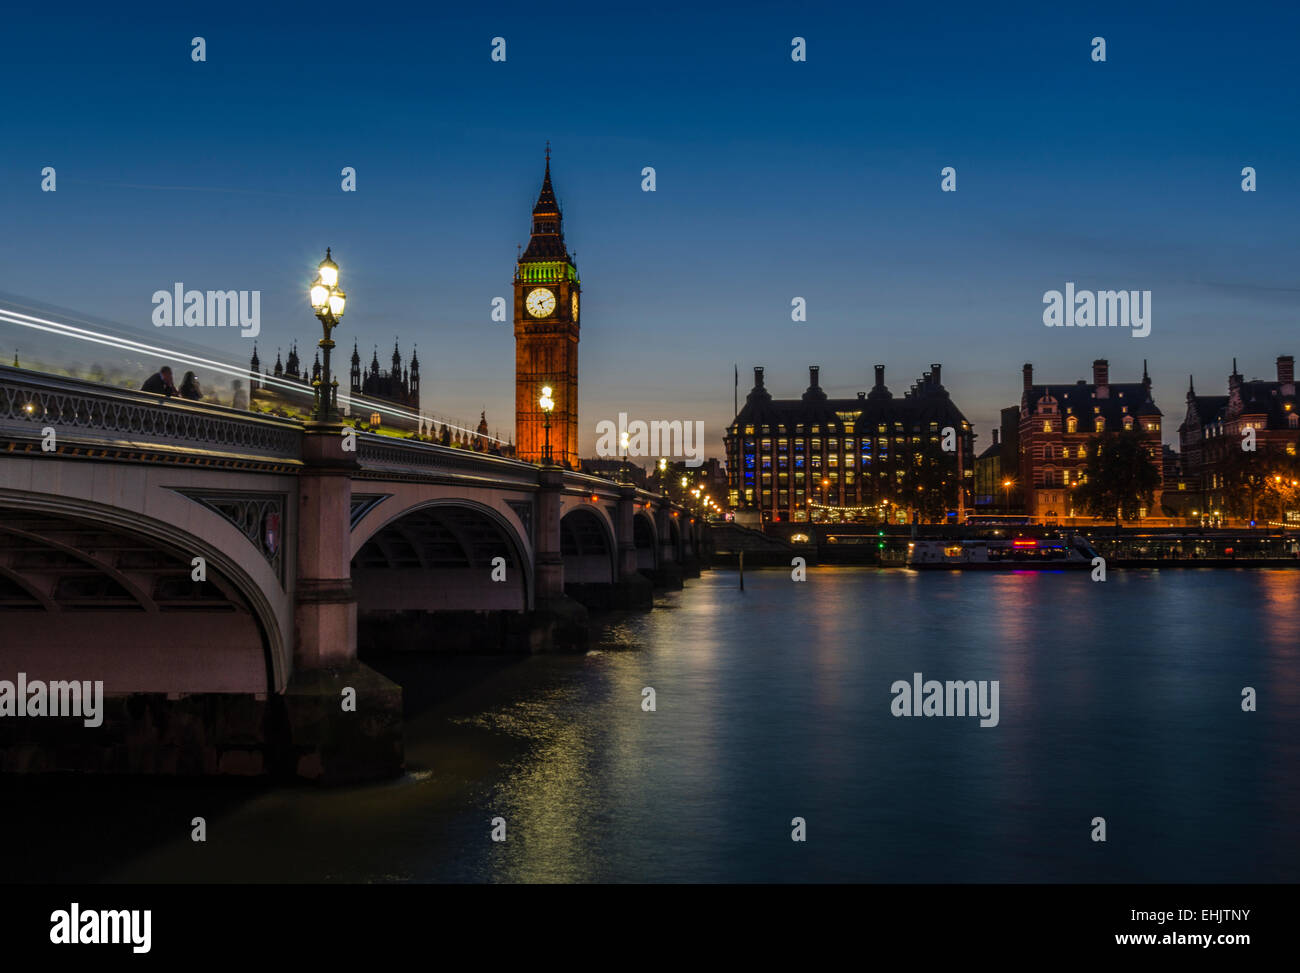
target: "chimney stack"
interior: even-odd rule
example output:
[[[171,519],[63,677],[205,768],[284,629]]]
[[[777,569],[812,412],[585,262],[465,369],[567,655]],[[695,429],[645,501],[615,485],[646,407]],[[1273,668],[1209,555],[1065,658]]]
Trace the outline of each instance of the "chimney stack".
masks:
[[[1096,394],[1097,399],[1108,398],[1108,360],[1104,359],[1098,359],[1093,361],[1093,384],[1096,388]]]
[[[1291,386],[1289,392],[1285,387],[1282,391],[1282,395],[1294,395],[1294,358],[1290,354],[1277,357],[1277,370],[1278,382],[1285,386]]]
[[[811,365],[809,368],[810,387],[815,388],[819,387],[819,366],[815,365]]]
[[[1033,367],[1031,363],[1025,363],[1023,367],[1023,390],[1027,392],[1031,389],[1033,382]]]
[[[881,389],[884,387],[884,378],[885,366],[882,364],[878,364],[874,366],[875,374],[875,389]]]
[[[931,371],[933,383],[936,387],[941,384],[941,364],[937,363],[932,363],[931,367]]]
[[[995,427],[992,431],[992,446],[999,446],[999,440],[1000,430]]]
[[[754,369],[754,388],[763,388],[764,384],[764,368],[760,366],[756,366]]]

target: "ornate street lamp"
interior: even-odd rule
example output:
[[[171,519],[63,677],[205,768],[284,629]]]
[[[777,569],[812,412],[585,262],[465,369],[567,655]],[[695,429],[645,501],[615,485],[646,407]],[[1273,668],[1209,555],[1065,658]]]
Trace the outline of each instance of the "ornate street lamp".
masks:
[[[541,396],[538,402],[544,416],[544,430],[545,436],[544,461],[547,466],[552,463],[552,456],[550,438],[550,417],[555,405],[552,396],[552,387],[544,386],[541,391]]]
[[[337,419],[337,380],[331,380],[330,367],[330,354],[335,344],[331,337],[332,330],[338,326],[345,311],[346,295],[338,285],[339,273],[337,264],[333,262],[329,247],[325,259],[319,264],[317,277],[310,289],[310,303],[323,329],[323,336],[318,344],[323,353],[323,360],[320,378],[313,383],[315,390],[315,403],[311,420],[318,422],[330,422]]]
[[[627,454],[629,447],[629,433],[625,430],[621,435],[620,445],[622,454],[621,477],[621,482],[628,483],[627,466]]]

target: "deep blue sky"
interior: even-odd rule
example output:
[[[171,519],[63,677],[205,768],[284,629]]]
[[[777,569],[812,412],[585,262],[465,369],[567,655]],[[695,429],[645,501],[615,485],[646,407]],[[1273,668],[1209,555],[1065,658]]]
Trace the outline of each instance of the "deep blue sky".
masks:
[[[1271,377],[1277,354],[1297,354],[1298,85],[1293,56],[1300,20],[1294,9],[1166,4],[1143,13],[1099,4],[1010,8],[749,3],[732,6],[494,3],[483,9],[320,4],[283,14],[265,5],[178,10],[172,3],[43,13],[27,4],[6,13],[0,181],[0,290],[115,321],[159,342],[182,336],[242,364],[250,344],[232,332],[153,329],[150,294],[171,285],[262,290],[263,355],[318,334],[304,291],[326,245],[333,246],[351,302],[339,345],[420,347],[427,409],[512,429],[513,327],[489,321],[491,298],[509,295],[516,244],[525,243],[548,137],[570,251],[577,251],[585,298],[580,359],[583,452],[593,453],[595,423],[625,410],[635,418],[704,419],[713,455],[731,411],[732,362],[740,364],[742,398],[759,363],[775,395],[799,395],[815,362],[832,395],[869,387],[876,361],[898,395],[933,361],[986,446],[998,408],[1018,402],[1021,363],[1033,360],[1039,381],[1073,382],[1106,356],[1115,381],[1135,381],[1148,357],[1169,440],[1181,417],[1188,373],[1204,393],[1222,388],[1234,354],[1247,376]],[[1042,294],[1072,279],[1079,287],[1151,289],[1153,334],[1043,328]],[[58,168],[58,193],[38,191],[43,165]],[[338,191],[342,166],[357,167],[359,192]],[[958,193],[939,192],[939,170],[956,166]],[[33,345],[33,336],[0,324],[4,344]],[[1240,192],[1242,166],[1257,167],[1259,192]],[[190,37],[207,38],[208,62],[190,61]],[[790,321],[790,299],[808,299],[808,323]],[[808,62],[790,61],[792,36],[807,38]],[[644,165],[657,167],[658,192],[639,190]],[[1093,35],[1107,38],[1107,63],[1089,59]],[[505,64],[488,59],[495,35],[509,44]]]

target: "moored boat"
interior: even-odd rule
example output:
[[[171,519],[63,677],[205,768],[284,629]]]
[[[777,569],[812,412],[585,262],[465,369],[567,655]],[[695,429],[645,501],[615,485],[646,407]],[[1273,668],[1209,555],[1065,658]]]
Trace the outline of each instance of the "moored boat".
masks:
[[[1089,568],[1097,554],[1084,536],[1076,534],[1062,536],[931,540],[918,540],[908,544],[907,566],[919,569],[973,569],[1052,570]]]

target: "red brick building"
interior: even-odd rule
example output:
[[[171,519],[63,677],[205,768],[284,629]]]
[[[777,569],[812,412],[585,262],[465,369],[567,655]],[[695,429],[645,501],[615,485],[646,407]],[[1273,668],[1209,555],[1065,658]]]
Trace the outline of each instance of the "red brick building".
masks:
[[[1246,428],[1254,429],[1256,452],[1263,454],[1276,453],[1295,458],[1300,441],[1300,406],[1297,402],[1293,356],[1285,355],[1276,358],[1276,381],[1244,380],[1234,359],[1226,396],[1201,396],[1196,394],[1193,382],[1189,379],[1186,417],[1179,429],[1183,474],[1190,509],[1211,520],[1222,519],[1227,507],[1222,465],[1229,450],[1241,450]]]
[[[1086,514],[1073,502],[1073,488],[1084,479],[1088,441],[1100,433],[1137,430],[1144,440],[1156,471],[1163,471],[1162,442],[1162,414],[1154,402],[1145,361],[1141,383],[1111,383],[1107,359],[1094,360],[1092,383],[1079,379],[1073,384],[1034,385],[1032,364],[1024,364],[1019,431],[1019,487],[1026,512],[1034,522],[1055,522]],[[1156,490],[1152,507],[1141,512],[1141,516],[1160,515],[1164,476]]]

